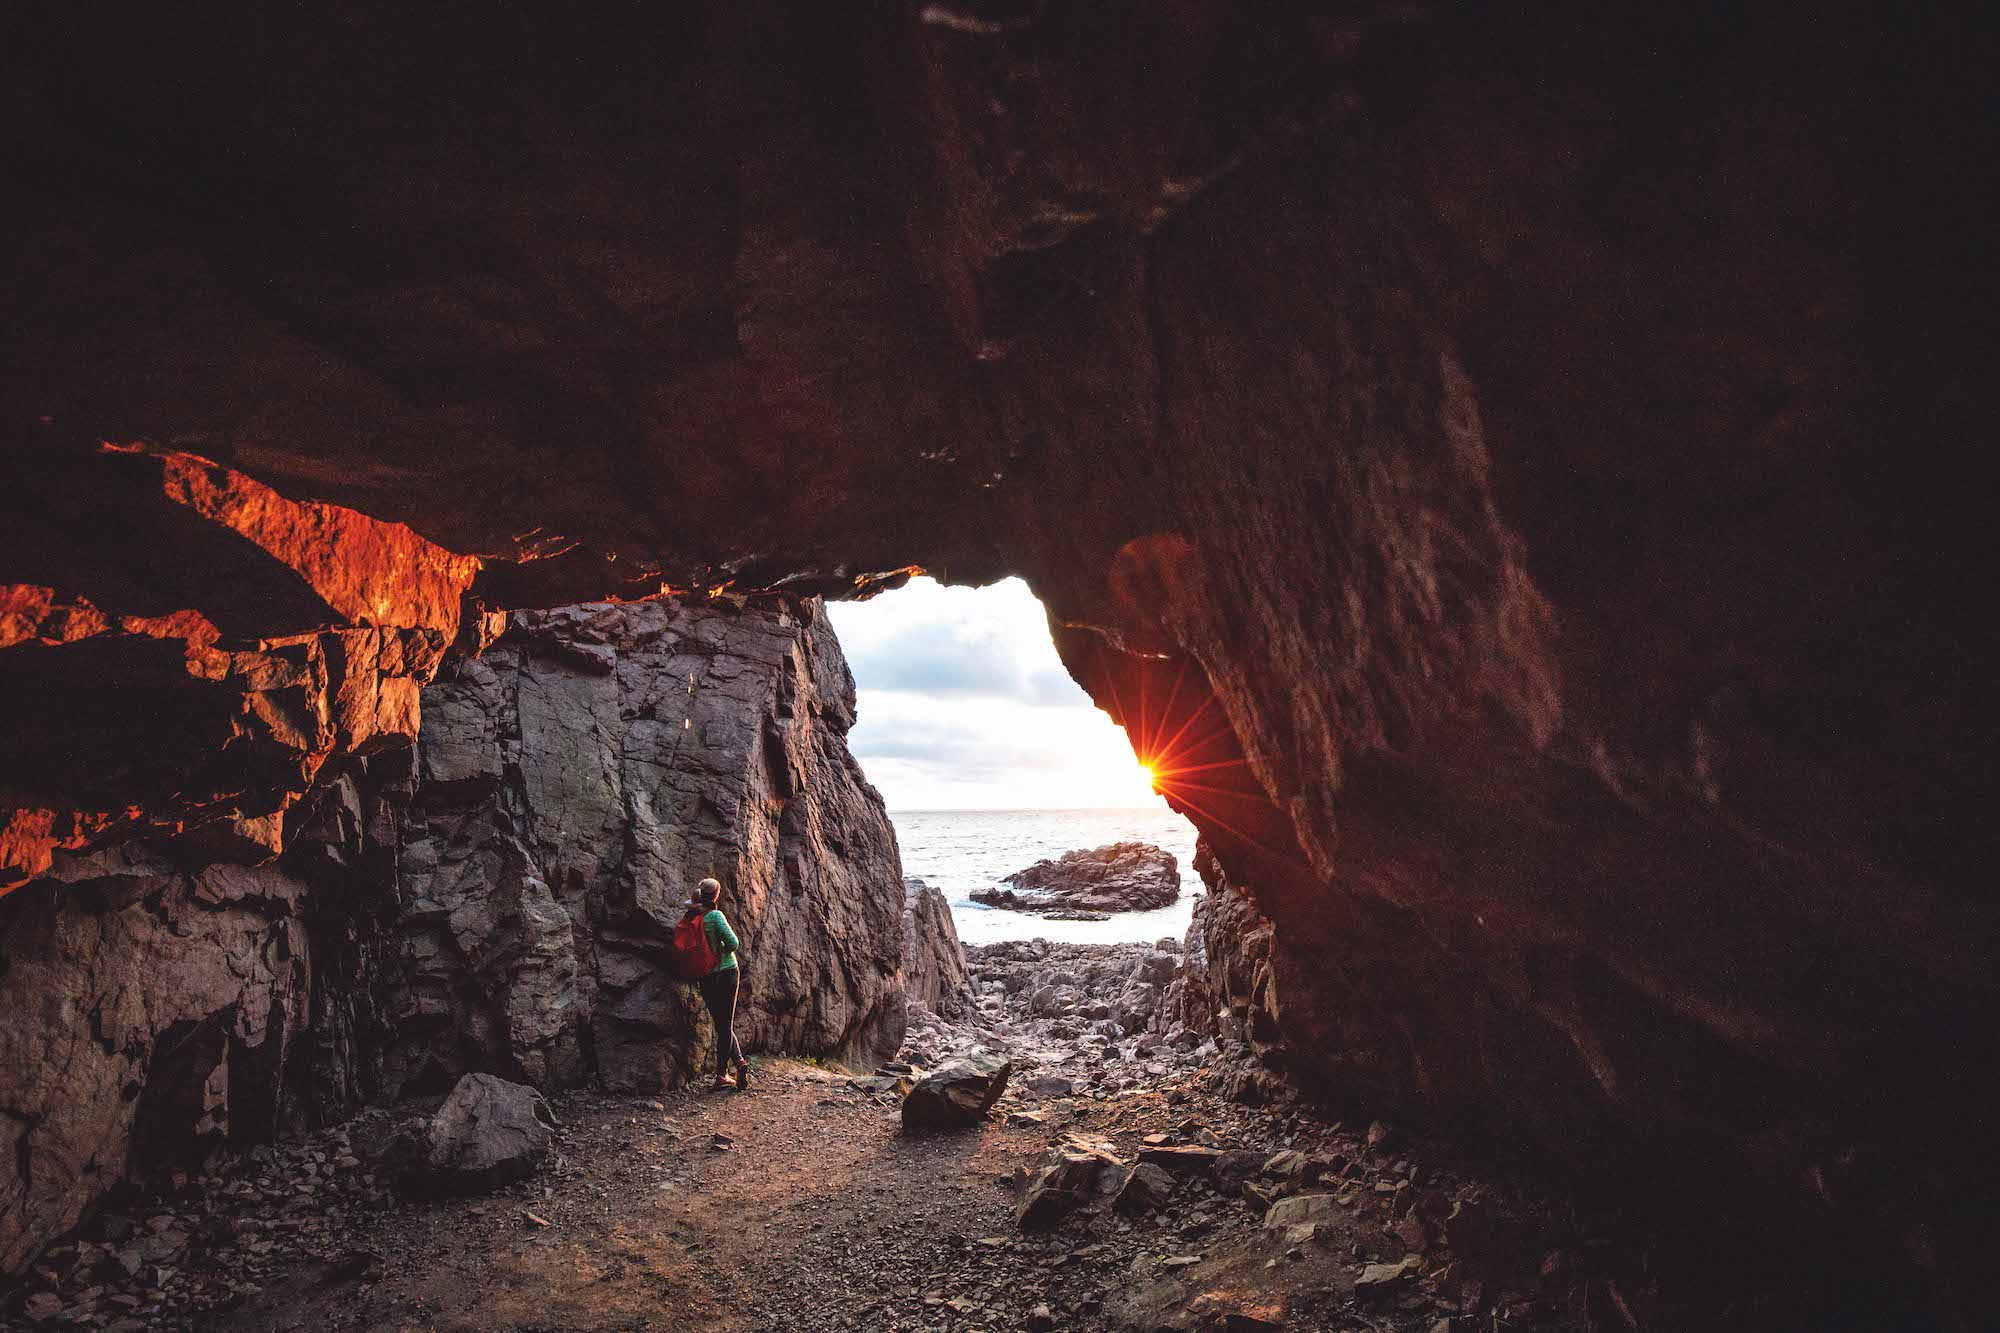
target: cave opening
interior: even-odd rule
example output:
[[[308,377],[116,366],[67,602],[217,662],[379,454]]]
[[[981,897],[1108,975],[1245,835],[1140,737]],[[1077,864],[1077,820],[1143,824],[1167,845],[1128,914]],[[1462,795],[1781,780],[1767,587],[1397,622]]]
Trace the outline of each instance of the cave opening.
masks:
[[[1046,610],[1018,576],[981,587],[951,587],[921,576],[898,589],[863,600],[829,603],[827,613],[855,679],[859,704],[848,746],[884,799],[896,829],[905,873],[945,892],[966,944],[1039,935],[1056,941],[1180,939],[1187,933],[1200,884],[1194,869],[1196,829],[1160,792],[1175,779],[1175,737],[1146,730],[1137,715],[1114,722],[1072,678],[1056,650]],[[1181,891],[1156,904],[1166,891],[1133,887],[1130,901],[1108,893],[1094,906],[1075,901],[1031,912],[1012,910],[999,885],[1038,862],[1129,843],[1166,851]]]
[[[1382,1322],[1391,1302],[1447,1296],[1449,1322],[1644,1327],[1866,1323],[1867,1283],[1942,1311],[1875,1325],[1982,1327],[2000,1184],[1989,1128],[1999,1061],[1988,624],[1961,573],[1982,567],[1991,310],[1989,44],[1953,7],[1601,7],[886,4],[812,14],[749,2],[495,17],[353,7],[100,24],[79,6],[27,6],[0,52],[17,112],[0,264],[17,299],[0,375],[0,1152],[0,1317],[104,1323],[101,1300],[272,1256],[192,1194],[201,1225],[138,1238],[86,1217],[122,1173],[188,1174],[182,1141],[273,1137],[320,1198],[349,1198],[383,1106],[478,1073],[583,1099],[572,1134],[620,1161],[633,1215],[701,1207],[736,1161],[818,1199],[842,1181],[862,1227],[899,1159],[995,1178],[1124,1096],[1118,1078],[1218,1045],[1209,1080],[1147,1130],[1188,1161],[1210,1136],[1271,1148],[1269,1108],[1310,1093],[1353,1122],[1310,1181],[1258,1170],[1200,1205],[1214,1223],[1272,1192],[1382,1195],[1340,1276],[1342,1328]],[[822,606],[924,568],[976,585],[1019,573],[1049,605],[1059,660],[1202,833],[1206,957],[1160,982],[1161,1030],[1130,1031],[1047,960],[995,960],[968,1003],[998,1021],[1070,1024],[1101,1058],[1048,1115],[895,1156],[886,1133],[909,982],[889,824],[847,748],[895,710],[853,705]],[[663,937],[700,868],[721,874],[764,962],[745,1004],[762,1041],[800,1061],[767,1123],[685,1096],[704,1023],[663,967]],[[1438,1159],[1364,1132],[1378,1114],[1391,1130],[1474,1127],[1548,1180],[1590,1179],[1715,1251],[1679,1266],[1573,1231],[1542,1249],[1497,1188],[1437,1215]],[[526,1265],[584,1233],[616,1259],[585,1178],[520,1186],[499,1241]],[[1007,1220],[925,1196],[899,1220],[941,1280]],[[869,767],[896,805],[972,803],[957,772],[904,775],[879,751]],[[989,1298],[909,1283],[893,1317],[927,1326]],[[872,1293],[871,1273],[773,1228],[771,1249]],[[310,1195],[276,1169],[227,1186],[245,1210]],[[1669,1291],[1741,1294],[1726,1318],[1675,1317]],[[1177,1228],[1131,1223],[1156,1258],[1210,1244]],[[947,947],[926,956],[924,996],[959,995]],[[1069,1275],[1062,1327],[1108,1320]],[[999,805],[1070,799],[1052,772]],[[1110,1221],[1106,1251],[1060,1272],[1125,1272]]]

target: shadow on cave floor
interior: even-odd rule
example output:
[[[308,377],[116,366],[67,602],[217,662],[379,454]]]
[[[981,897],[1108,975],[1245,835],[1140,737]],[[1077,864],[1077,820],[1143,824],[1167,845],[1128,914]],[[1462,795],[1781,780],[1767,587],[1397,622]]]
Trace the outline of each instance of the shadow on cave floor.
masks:
[[[139,1267],[137,1288],[110,1283],[41,1322],[0,1327],[287,1333],[327,1330],[570,1333],[605,1330],[1077,1330],[1082,1333],[1287,1329],[1378,1333],[1780,1327],[1665,1314],[1644,1280],[1621,1272],[1623,1242],[1493,1163],[1376,1124],[1348,1127],[1321,1117],[1252,1067],[1213,1058],[1089,1070],[1019,1003],[999,1022],[915,1020],[905,1051],[920,1056],[974,1041],[1010,1050],[1019,1072],[985,1120],[960,1132],[906,1134],[894,1077],[858,1078],[808,1060],[759,1060],[751,1092],[560,1096],[558,1149],[535,1177],[491,1195],[431,1202],[397,1201],[373,1170],[401,1109],[380,1108],[310,1139],[261,1150],[122,1211],[102,1263],[172,1240],[188,1257]],[[1046,1230],[1023,1229],[1021,1211],[1065,1159],[1085,1166]],[[1744,1251],[1713,1272],[1719,1279],[1758,1273],[1759,1255]],[[1759,1312],[1781,1295],[1765,1270]]]
[[[945,1021],[914,1004],[904,1060],[933,1067],[976,1048],[1006,1052],[1017,1071],[988,1115],[960,1131],[912,1135],[901,1127],[899,1064],[865,1079],[808,1060],[764,1060],[744,1095],[685,1088],[655,1097],[572,1093],[555,1101],[563,1122],[555,1153],[536,1176],[491,1196],[431,1202],[397,1201],[374,1165],[402,1109],[378,1108],[304,1142],[263,1150],[130,1209],[116,1225],[116,1254],[143,1253],[153,1234],[192,1231],[199,1282],[160,1267],[139,1274],[157,1286],[122,1324],[111,1309],[83,1321],[100,1327],[262,1333],[320,1330],[878,1330],[1438,1329],[1607,1328],[1589,1312],[1610,1289],[1579,1274],[1577,1234],[1548,1203],[1379,1126],[1347,1128],[1318,1116],[1264,1073],[1220,1057],[1213,1045],[1176,1053],[1156,1039],[1119,1060],[1035,1009],[1028,979],[1049,969],[1124,977],[1150,946],[996,946],[976,956],[974,975],[990,1005]]]
[[[558,1103],[564,1123],[558,1158],[536,1178],[493,1197],[393,1206],[361,1218],[322,1261],[275,1274],[236,1309],[191,1316],[190,1326],[230,1333],[320,1330],[608,1330],[705,1328],[739,1330],[1236,1327],[1431,1329],[1451,1312],[1419,1278],[1429,1268],[1417,1258],[1371,1292],[1354,1281],[1407,1242],[1376,1234],[1371,1201],[1392,1196],[1417,1168],[1346,1139],[1355,1155],[1378,1158],[1375,1168],[1326,1187],[1351,1196],[1345,1215],[1307,1224],[1313,1234],[1264,1229],[1255,1190],[1180,1180],[1168,1207],[1125,1218],[1097,1198],[1050,1232],[1024,1232],[1016,1223],[1019,1172],[1040,1166],[1065,1134],[1093,1141],[1132,1162],[1151,1136],[1253,1149],[1252,1176],[1288,1143],[1325,1152],[1332,1127],[1227,1101],[1203,1072],[1186,1071],[1097,1100],[1011,1092],[981,1126],[960,1132],[913,1136],[901,1131],[896,1097],[814,1064],[782,1059],[763,1064],[748,1095],[679,1090],[657,1099],[577,1095]],[[1495,1327],[1583,1327],[1551,1305]],[[1035,1306],[1048,1306],[1053,1323],[1035,1322]]]

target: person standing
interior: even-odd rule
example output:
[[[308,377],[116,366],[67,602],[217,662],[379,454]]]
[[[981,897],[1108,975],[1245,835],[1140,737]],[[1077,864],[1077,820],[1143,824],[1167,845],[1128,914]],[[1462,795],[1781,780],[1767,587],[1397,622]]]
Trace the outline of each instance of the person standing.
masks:
[[[749,1067],[734,1033],[734,1019],[740,984],[739,940],[719,907],[721,884],[714,878],[701,879],[689,913],[701,912],[703,932],[717,960],[714,968],[697,982],[716,1029],[716,1068],[712,1091],[731,1089],[726,1071],[733,1060],[736,1072],[735,1090],[748,1090]]]

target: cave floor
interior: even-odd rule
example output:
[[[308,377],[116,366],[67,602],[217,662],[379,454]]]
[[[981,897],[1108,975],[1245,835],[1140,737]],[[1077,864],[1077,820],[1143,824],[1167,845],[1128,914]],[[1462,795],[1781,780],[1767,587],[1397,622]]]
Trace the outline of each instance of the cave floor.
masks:
[[[487,1198],[394,1204],[354,1216],[322,1258],[273,1273],[233,1309],[149,1311],[146,1327],[266,1333],[296,1330],[919,1330],[1255,1328],[1409,1330],[1581,1327],[1579,1291],[1482,1295],[1437,1235],[1391,1220],[1399,1184],[1425,1173],[1400,1153],[1292,1108],[1256,1109],[1235,1103],[1214,1070],[1177,1070],[1156,1083],[1040,1101],[1016,1086],[978,1127],[919,1137],[902,1133],[895,1097],[810,1062],[761,1061],[747,1094],[683,1090],[656,1098],[564,1097],[559,1155],[536,1178]],[[1134,1160],[1148,1135],[1262,1154],[1293,1149],[1350,1158],[1342,1179],[1324,1183],[1346,1195],[1309,1241],[1263,1226],[1264,1204],[1241,1191],[1182,1176],[1165,1208],[1131,1219],[1098,1200],[1047,1233],[1024,1233],[1016,1224],[1019,1173],[1042,1164],[1064,1132],[1080,1134]]]

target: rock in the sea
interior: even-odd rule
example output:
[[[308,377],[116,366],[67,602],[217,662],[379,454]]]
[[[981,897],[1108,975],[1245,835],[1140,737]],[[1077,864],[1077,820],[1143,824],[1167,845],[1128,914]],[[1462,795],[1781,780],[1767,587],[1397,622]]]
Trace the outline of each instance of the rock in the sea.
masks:
[[[902,1102],[902,1121],[906,1129],[923,1130],[958,1128],[976,1124],[1001,1096],[1013,1069],[1011,1061],[996,1055],[976,1052],[949,1063],[918,1081]]]
[[[958,937],[949,905],[942,892],[925,884],[920,878],[904,878],[902,969],[906,994],[911,1002],[920,1004],[947,1021],[965,1016],[975,1005],[966,956]]]
[[[534,1089],[487,1074],[466,1074],[424,1129],[418,1157],[409,1164],[405,1179],[414,1190],[447,1195],[481,1193],[527,1177],[546,1159],[553,1145],[556,1119],[541,1094]]]
[[[1045,859],[1004,879],[1005,886],[973,890],[972,900],[991,906],[1046,915],[1060,919],[1106,919],[1098,914],[1155,909],[1171,905],[1180,895],[1180,873],[1174,856],[1158,847],[1139,842],[1121,842],[1093,849],[1071,851],[1056,859]]]

